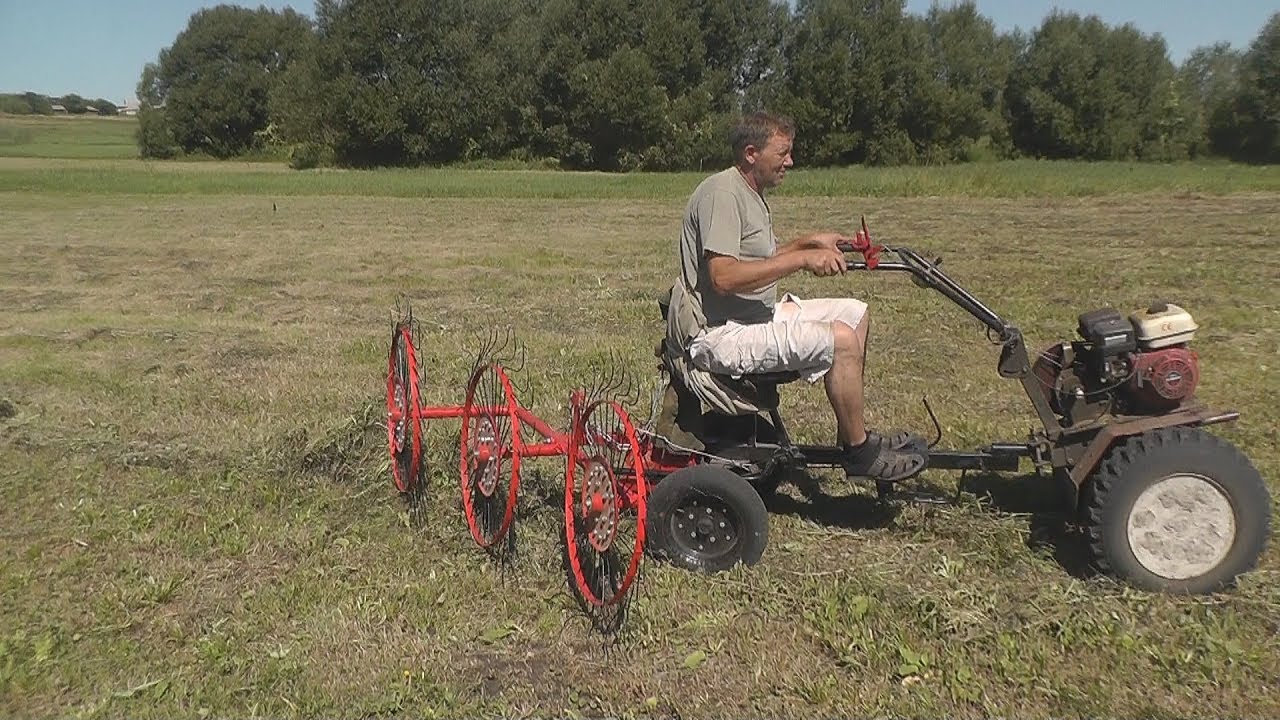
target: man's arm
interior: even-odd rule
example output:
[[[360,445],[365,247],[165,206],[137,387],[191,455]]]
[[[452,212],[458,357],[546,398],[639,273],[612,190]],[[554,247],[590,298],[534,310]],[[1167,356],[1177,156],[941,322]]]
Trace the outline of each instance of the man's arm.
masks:
[[[836,249],[835,242],[841,237],[833,233],[818,233],[807,236],[802,240],[814,246],[806,249],[792,249],[785,252],[775,251],[772,257],[755,260],[740,260],[742,223],[736,198],[727,192],[711,192],[700,199],[696,214],[703,242],[704,260],[713,289],[721,295],[753,292],[803,268],[821,276],[845,272],[846,266],[843,253]]]
[[[826,276],[845,272],[847,267],[843,253],[837,250],[821,247],[802,250],[794,250],[784,254],[780,252],[767,259],[746,261],[708,251],[705,255],[710,279],[714,290],[721,295],[753,292],[799,270],[807,270],[818,276]]]
[[[781,255],[803,250],[819,249],[823,248],[836,249],[837,243],[851,239],[836,232],[816,232],[804,235],[788,243],[778,246],[775,255]]]

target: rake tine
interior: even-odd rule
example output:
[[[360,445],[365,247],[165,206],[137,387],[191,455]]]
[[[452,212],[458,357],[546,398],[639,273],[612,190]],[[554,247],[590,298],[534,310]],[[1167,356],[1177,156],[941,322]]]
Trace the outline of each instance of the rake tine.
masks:
[[[640,404],[641,392],[640,385],[632,373],[628,373],[628,389],[626,394],[623,399],[627,402],[623,403],[629,407],[635,407]]]
[[[607,364],[602,363],[599,369],[599,382],[597,386],[597,391],[593,399],[598,400],[604,397],[608,390],[612,382],[612,369]]]
[[[503,362],[508,372],[508,377],[513,386],[524,399],[526,405],[531,401],[527,394],[527,386],[520,379],[527,357],[526,347],[517,338],[514,343],[514,352],[509,362]]]
[[[611,375],[611,384],[609,390],[609,399],[612,400],[617,394],[625,381],[625,370],[616,362],[616,358],[611,351],[607,360],[609,364]]]
[[[606,358],[605,362],[606,371],[605,382],[601,390],[600,400],[606,400],[612,393],[617,382],[616,373],[616,367],[608,363]]]
[[[592,362],[590,378],[587,386],[584,390],[586,404],[589,405],[594,402],[597,395],[599,385],[601,378],[601,369]]]
[[[620,369],[612,362],[612,357],[608,361],[610,364],[610,384],[607,390],[607,394],[606,399],[611,401],[617,394],[620,388],[622,380]]]
[[[495,346],[493,350],[493,356],[495,361],[499,360],[509,344],[511,331],[509,326],[500,330],[494,329],[495,339]]]
[[[518,343],[519,359],[519,363],[515,371],[520,373],[524,369],[527,358],[527,347],[522,343]]]

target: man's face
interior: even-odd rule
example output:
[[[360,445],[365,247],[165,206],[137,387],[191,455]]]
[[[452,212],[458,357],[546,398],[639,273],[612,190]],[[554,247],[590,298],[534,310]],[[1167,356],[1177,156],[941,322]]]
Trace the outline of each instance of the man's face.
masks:
[[[786,172],[794,164],[791,155],[793,138],[775,132],[763,147],[755,148],[753,167],[753,173],[761,190],[778,186],[782,183]]]

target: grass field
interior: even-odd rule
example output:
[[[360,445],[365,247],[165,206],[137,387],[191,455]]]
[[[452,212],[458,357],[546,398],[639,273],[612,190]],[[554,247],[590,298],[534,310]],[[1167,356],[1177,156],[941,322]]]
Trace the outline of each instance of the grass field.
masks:
[[[20,116],[0,115],[0,157],[39,158],[111,159],[136,158],[138,154],[135,136],[137,118],[88,116]]]
[[[283,197],[308,196],[578,200],[625,199],[683,201],[704,175],[699,173],[623,174],[525,170],[427,169],[290,171],[284,163],[183,161],[167,162],[55,160],[0,157],[0,190],[62,194],[239,195],[246,193]],[[1079,163],[1026,160],[965,166],[823,169],[793,169],[778,197],[956,197],[1048,198],[1103,197],[1116,193],[1157,192],[1187,196],[1253,192],[1280,192],[1280,168],[1219,163],[1165,165],[1138,163]]]
[[[648,563],[627,630],[615,644],[589,629],[565,588],[557,546],[561,465],[532,461],[520,514],[521,554],[511,569],[493,564],[469,542],[456,489],[456,421],[428,425],[432,488],[420,528],[390,485],[382,423],[386,342],[397,297],[408,295],[422,321],[428,403],[459,402],[471,355],[488,329],[511,326],[528,350],[517,393],[537,413],[563,425],[567,395],[612,353],[652,388],[652,346],[661,331],[653,298],[674,275],[673,242],[694,177],[423,171],[293,173],[262,166],[0,159],[0,564],[0,715],[16,717],[467,716],[802,717],[825,716],[1277,716],[1280,707],[1280,557],[1273,543],[1236,590],[1203,599],[1145,594],[1088,573],[1079,536],[1035,476],[985,480],[956,507],[877,510],[865,491],[824,475],[820,488],[785,486],[772,508],[770,545],[760,565],[709,578]],[[1129,309],[1161,296],[1184,303],[1201,322],[1202,400],[1244,413],[1241,422],[1218,431],[1248,453],[1280,498],[1280,385],[1274,380],[1280,343],[1280,191],[1273,168],[1177,166],[1165,174],[1137,165],[1131,193],[1120,168],[1026,164],[941,170],[916,188],[868,171],[798,173],[772,207],[780,234],[853,225],[862,211],[885,238],[944,255],[951,273],[1024,329],[1034,346],[1070,334],[1078,312],[1108,303]],[[868,384],[872,425],[926,427],[920,396],[927,393],[956,448],[1022,438],[1035,420],[1017,385],[995,377],[995,354],[969,316],[897,277],[787,280],[802,297],[851,293],[871,302],[874,326]],[[783,408],[801,441],[826,441],[832,432],[820,389],[788,387]],[[1001,167],[1033,184],[1031,191],[968,191]],[[955,476],[929,472],[925,481],[950,490]],[[1097,173],[1104,191],[1082,193]]]

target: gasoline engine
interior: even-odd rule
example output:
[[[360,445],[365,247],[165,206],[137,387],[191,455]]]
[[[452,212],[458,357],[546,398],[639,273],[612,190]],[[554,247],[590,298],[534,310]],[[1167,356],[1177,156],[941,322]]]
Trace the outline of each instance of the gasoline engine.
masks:
[[[1090,421],[1109,413],[1115,415],[1146,415],[1166,412],[1192,397],[1199,379],[1198,356],[1188,345],[1198,327],[1189,313],[1177,305],[1161,302],[1126,317],[1112,307],[1104,308],[1079,315],[1080,340],[1056,344],[1044,350],[1033,366],[1053,410],[1061,416],[1065,427]]]

